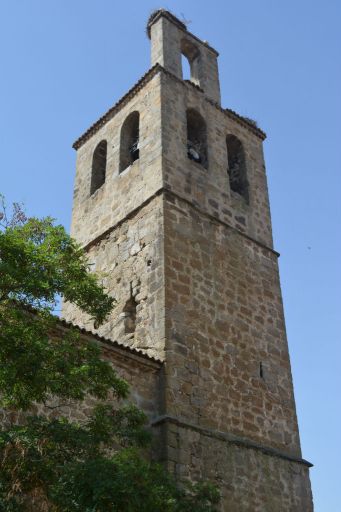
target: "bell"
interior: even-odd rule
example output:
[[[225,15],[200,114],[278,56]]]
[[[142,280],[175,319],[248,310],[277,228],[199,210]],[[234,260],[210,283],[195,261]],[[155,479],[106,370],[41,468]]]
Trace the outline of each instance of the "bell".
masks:
[[[189,158],[197,162],[200,162],[201,160],[200,154],[192,147],[191,147],[189,148],[188,149],[188,154]]]

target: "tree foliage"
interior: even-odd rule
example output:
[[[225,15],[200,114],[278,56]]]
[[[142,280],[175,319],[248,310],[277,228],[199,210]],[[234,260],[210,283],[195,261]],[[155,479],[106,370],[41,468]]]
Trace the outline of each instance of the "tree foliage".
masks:
[[[150,461],[146,454],[150,440],[145,414],[132,405],[110,406],[100,401],[115,398],[117,404],[128,397],[129,391],[126,382],[119,378],[109,363],[101,359],[100,347],[81,338],[77,329],[58,329],[58,319],[52,314],[60,297],[71,302],[90,315],[97,326],[103,323],[115,304],[114,298],[108,296],[95,274],[91,273],[85,256],[79,245],[67,234],[62,226],[56,226],[52,219],[26,218],[20,205],[15,204],[10,219],[3,202],[0,217],[0,405],[8,418],[0,432],[0,511],[102,512],[106,511],[145,512],[163,511],[168,512],[213,512],[219,500],[217,490],[208,483],[178,486],[170,475],[160,466]],[[86,397],[92,397],[97,403],[85,421],[77,422],[56,413],[58,407],[67,404],[78,407]],[[44,406],[44,412],[39,415],[40,405]]]

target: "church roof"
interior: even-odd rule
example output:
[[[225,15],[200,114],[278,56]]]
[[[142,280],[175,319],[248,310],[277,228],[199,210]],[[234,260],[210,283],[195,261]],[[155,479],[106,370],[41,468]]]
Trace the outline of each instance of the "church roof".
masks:
[[[72,147],[77,150],[98,131],[122,108],[154,77],[157,73],[162,72],[175,80],[180,82],[186,86],[194,87],[194,88],[203,93],[200,87],[189,81],[185,81],[180,79],[157,63],[147,71],[133,87],[122,97],[102,116],[83,133],[74,143]],[[257,127],[253,121],[240,115],[231,109],[223,109],[211,99],[207,98],[205,99],[226,115],[233,119],[263,140],[266,138],[266,134],[261,129]]]
[[[130,347],[118,341],[107,338],[84,328],[63,319],[58,319],[59,326],[67,329],[74,328],[81,334],[85,336],[90,337],[100,342],[113,348],[116,348],[130,354],[146,360],[159,366],[163,364],[162,360],[149,355],[145,351],[136,348]]]

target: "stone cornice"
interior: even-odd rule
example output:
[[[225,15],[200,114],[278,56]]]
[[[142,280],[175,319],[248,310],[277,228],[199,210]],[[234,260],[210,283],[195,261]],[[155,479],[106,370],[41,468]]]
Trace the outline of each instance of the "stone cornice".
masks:
[[[169,11],[163,8],[161,8],[152,12],[148,19],[146,28],[147,34],[150,39],[151,35],[151,27],[156,21],[162,17],[166,18],[182,30],[187,31],[187,28],[185,24]]]
[[[200,208],[191,202],[189,199],[185,198],[169,189],[163,188],[165,196],[172,196],[182,202],[186,204],[195,210],[200,214],[204,216],[214,223],[219,224],[238,233],[240,235],[249,240],[263,249],[271,253],[277,257],[280,257],[280,253],[279,253],[264,243],[252,237],[245,232],[235,227],[221,219]]]
[[[159,18],[163,17],[167,19],[174,24],[187,35],[199,42],[210,50],[217,56],[220,54],[216,50],[205,41],[202,40],[187,30],[186,24],[180,20],[168,10],[162,8],[152,13],[148,20],[146,29],[149,40],[151,36],[151,27]]]
[[[122,108],[158,73],[162,73],[187,87],[193,88],[204,95],[204,99],[224,114],[237,122],[263,140],[266,138],[266,134],[260,129],[231,109],[223,109],[216,103],[205,96],[202,89],[189,81],[180,79],[157,63],[148,71],[141,78],[121,99],[93,124],[75,141],[72,147],[77,150],[96,133]]]
[[[122,108],[154,77],[162,68],[159,64],[155,64],[152,68],[150,68],[132,88],[121,98],[102,116],[93,124],[89,128],[86,132],[83,133],[74,143],[72,147],[77,150],[89,139],[102,127]]]
[[[161,186],[157,191],[119,220],[114,224],[98,235],[92,240],[83,245],[82,247],[84,251],[88,251],[93,246],[101,242],[105,238],[109,236],[111,232],[112,232],[119,227],[125,222],[133,217],[153,200],[162,195],[166,196],[171,196],[185,203],[202,215],[208,218],[212,221],[236,232],[257,245],[279,258],[280,254],[272,248],[250,236],[246,233],[219,218],[199,208],[190,201],[169,189]]]
[[[163,73],[169,76],[176,81],[184,85],[185,86],[193,88],[199,92],[204,96],[204,99],[218,110],[240,124],[245,128],[252,132],[262,140],[265,140],[267,134],[250,121],[237,113],[231,109],[226,108],[222,108],[219,104],[215,102],[206,96],[203,90],[197,85],[193,83],[189,80],[182,80],[161,66],[160,67]]]
[[[171,423],[183,428],[198,432],[203,435],[217,439],[228,443],[262,452],[263,454],[279,458],[309,467],[313,467],[313,464],[302,458],[294,456],[277,449],[260,444],[246,438],[242,438],[233,434],[212,429],[193,424],[171,415],[164,415],[154,419],[151,423],[152,426],[158,426],[167,423]]]

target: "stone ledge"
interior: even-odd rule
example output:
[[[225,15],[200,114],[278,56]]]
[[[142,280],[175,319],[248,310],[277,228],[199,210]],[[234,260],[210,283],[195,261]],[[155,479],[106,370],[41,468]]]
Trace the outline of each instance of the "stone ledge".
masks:
[[[117,222],[83,246],[83,250],[88,251],[93,246],[99,243],[102,239],[106,237],[113,231],[123,224],[123,223],[132,218],[142,209],[146,206],[154,199],[162,194],[172,196],[185,203],[194,209],[199,213],[207,217],[213,222],[215,222],[228,228],[235,231],[257,245],[273,254],[277,257],[281,256],[277,251],[248,235],[242,231],[213,215],[195,206],[191,201],[164,187],[160,187],[157,191]]]
[[[179,78],[172,73],[161,66],[159,69],[176,81],[183,84],[184,86],[188,86],[193,88],[204,95],[204,99],[214,107],[225,115],[242,125],[257,136],[262,140],[266,140],[266,133],[257,126],[255,124],[231,109],[221,107],[218,103],[206,96],[203,90],[198,86],[189,80],[183,80]]]
[[[132,88],[122,97],[102,116],[83,133],[74,143],[72,147],[77,150],[94,134],[102,127],[131,99],[160,71],[161,67],[159,64],[155,64],[152,68],[150,68]]]
[[[205,41],[202,40],[187,30],[187,26],[180,20],[168,10],[162,8],[153,12],[148,19],[147,24],[146,31],[150,40],[151,36],[151,27],[160,17],[164,17],[177,26],[181,30],[194,39],[202,44],[218,56],[219,56],[218,50],[216,50]]]
[[[208,437],[210,437],[246,448],[256,450],[270,456],[276,457],[309,467],[313,467],[313,464],[302,458],[293,456],[276,449],[259,444],[245,438],[242,438],[229,433],[206,428],[196,425],[190,423],[170,415],[162,415],[152,421],[150,426],[158,426],[167,423],[171,423],[183,428],[195,431]]]
[[[97,236],[92,240],[87,243],[82,247],[84,251],[88,251],[91,247],[99,243],[101,240],[110,235],[110,233],[122,225],[123,223],[132,218],[137,214],[154,199],[162,194],[164,190],[163,188],[159,188],[155,193],[150,196],[134,209],[127,213],[124,217],[119,220],[113,225]]]
[[[224,114],[240,124],[256,135],[262,140],[265,140],[266,134],[260,129],[232,110],[230,109],[220,107],[217,103],[205,96],[204,92],[195,84],[189,81],[180,79],[157,63],[153,67],[149,69],[135,85],[121,98],[102,116],[85,131],[74,143],[72,147],[77,150],[111,119],[122,108],[156,75],[161,72],[182,84],[185,86],[193,88],[203,95],[205,100]]]
[[[164,189],[164,193],[172,196],[187,204],[199,213],[208,218],[213,222],[215,222],[228,228],[235,231],[257,245],[273,254],[278,257],[281,255],[279,253],[270,247],[250,236],[246,233],[235,227],[231,225],[219,218],[203,210],[195,205],[189,200],[168,189]]]

